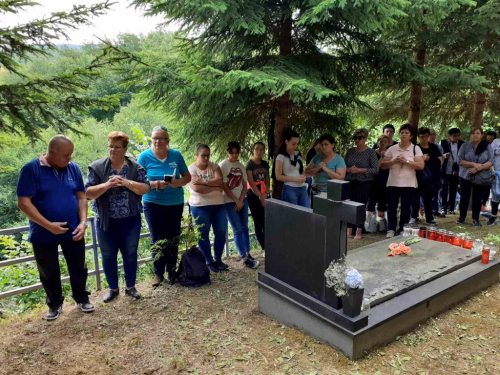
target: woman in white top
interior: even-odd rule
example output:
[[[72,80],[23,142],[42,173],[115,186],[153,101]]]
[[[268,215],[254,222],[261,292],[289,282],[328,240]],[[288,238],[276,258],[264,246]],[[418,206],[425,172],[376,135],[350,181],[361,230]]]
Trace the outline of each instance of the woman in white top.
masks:
[[[243,260],[243,264],[249,268],[257,268],[259,264],[258,260],[254,260],[250,254],[250,248],[248,224],[248,201],[246,197],[247,189],[247,175],[245,167],[238,161],[241,149],[239,142],[229,142],[226,150],[228,158],[220,163],[223,179],[224,199],[226,214],[234,234],[234,240],[240,256]]]
[[[418,186],[416,174],[416,170],[421,170],[425,167],[422,150],[411,143],[412,136],[410,124],[403,124],[399,130],[400,142],[387,150],[380,166],[384,169],[390,169],[387,185],[388,227],[387,238],[394,237],[397,227],[397,211],[400,199],[401,201],[401,209],[399,225],[399,231],[403,231],[403,226],[410,221],[411,212],[411,208],[416,192]]]
[[[287,202],[305,207],[310,209],[310,204],[307,189],[306,176],[301,153],[297,150],[300,140],[299,134],[289,128],[285,132],[285,143],[278,153],[276,160],[275,176],[278,181],[284,182],[282,193],[282,200]]]
[[[226,239],[227,225],[226,212],[224,202],[222,185],[223,181],[221,169],[217,164],[209,161],[210,155],[210,149],[207,145],[199,143],[196,147],[196,162],[190,165],[188,169],[191,175],[191,182],[189,183],[190,193],[189,203],[192,215],[200,233],[200,237],[198,241],[198,246],[205,256],[208,268],[212,272],[217,272],[228,269],[228,266],[221,260]],[[214,234],[214,253],[215,261],[212,255],[209,234],[212,226]]]

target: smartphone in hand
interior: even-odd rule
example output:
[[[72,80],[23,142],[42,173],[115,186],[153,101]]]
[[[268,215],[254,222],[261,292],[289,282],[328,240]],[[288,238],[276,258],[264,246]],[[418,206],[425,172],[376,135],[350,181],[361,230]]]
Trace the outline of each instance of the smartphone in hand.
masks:
[[[172,175],[164,175],[164,181],[170,183],[173,181],[173,177],[175,176]]]

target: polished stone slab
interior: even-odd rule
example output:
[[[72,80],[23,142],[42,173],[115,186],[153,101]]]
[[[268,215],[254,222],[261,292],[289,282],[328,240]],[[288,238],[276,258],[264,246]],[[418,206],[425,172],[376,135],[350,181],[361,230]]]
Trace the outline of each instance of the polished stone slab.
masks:
[[[347,260],[349,266],[356,268],[363,275],[365,290],[365,296],[369,298],[372,306],[376,305],[381,303],[440,277],[480,259],[480,256],[473,256],[471,251],[445,243],[425,239],[411,246],[413,255],[409,256],[402,256],[388,257],[390,243],[398,243],[410,238],[408,237],[397,236],[392,239],[388,239],[353,250],[348,252]]]

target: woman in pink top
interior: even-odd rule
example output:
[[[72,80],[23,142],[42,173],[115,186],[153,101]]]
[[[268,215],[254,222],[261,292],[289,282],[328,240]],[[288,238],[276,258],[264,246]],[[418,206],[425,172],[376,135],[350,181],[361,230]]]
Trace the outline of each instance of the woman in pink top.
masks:
[[[399,225],[399,231],[403,231],[403,226],[409,222],[411,213],[411,207],[418,185],[417,183],[416,170],[423,170],[425,165],[421,149],[411,143],[412,137],[410,124],[403,124],[399,130],[400,142],[387,150],[380,166],[384,169],[390,169],[387,185],[388,227],[387,238],[394,237],[397,227],[397,210],[400,199],[401,201],[401,211]]]

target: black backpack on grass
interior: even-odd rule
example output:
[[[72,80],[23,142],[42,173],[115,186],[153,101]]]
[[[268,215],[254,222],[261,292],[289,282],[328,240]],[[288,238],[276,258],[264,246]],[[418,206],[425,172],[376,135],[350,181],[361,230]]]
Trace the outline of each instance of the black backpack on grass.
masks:
[[[198,287],[210,283],[210,272],[206,264],[205,256],[203,254],[198,248],[197,246],[193,246],[182,255],[181,261],[177,272],[179,276],[178,280],[180,284],[185,287]]]

